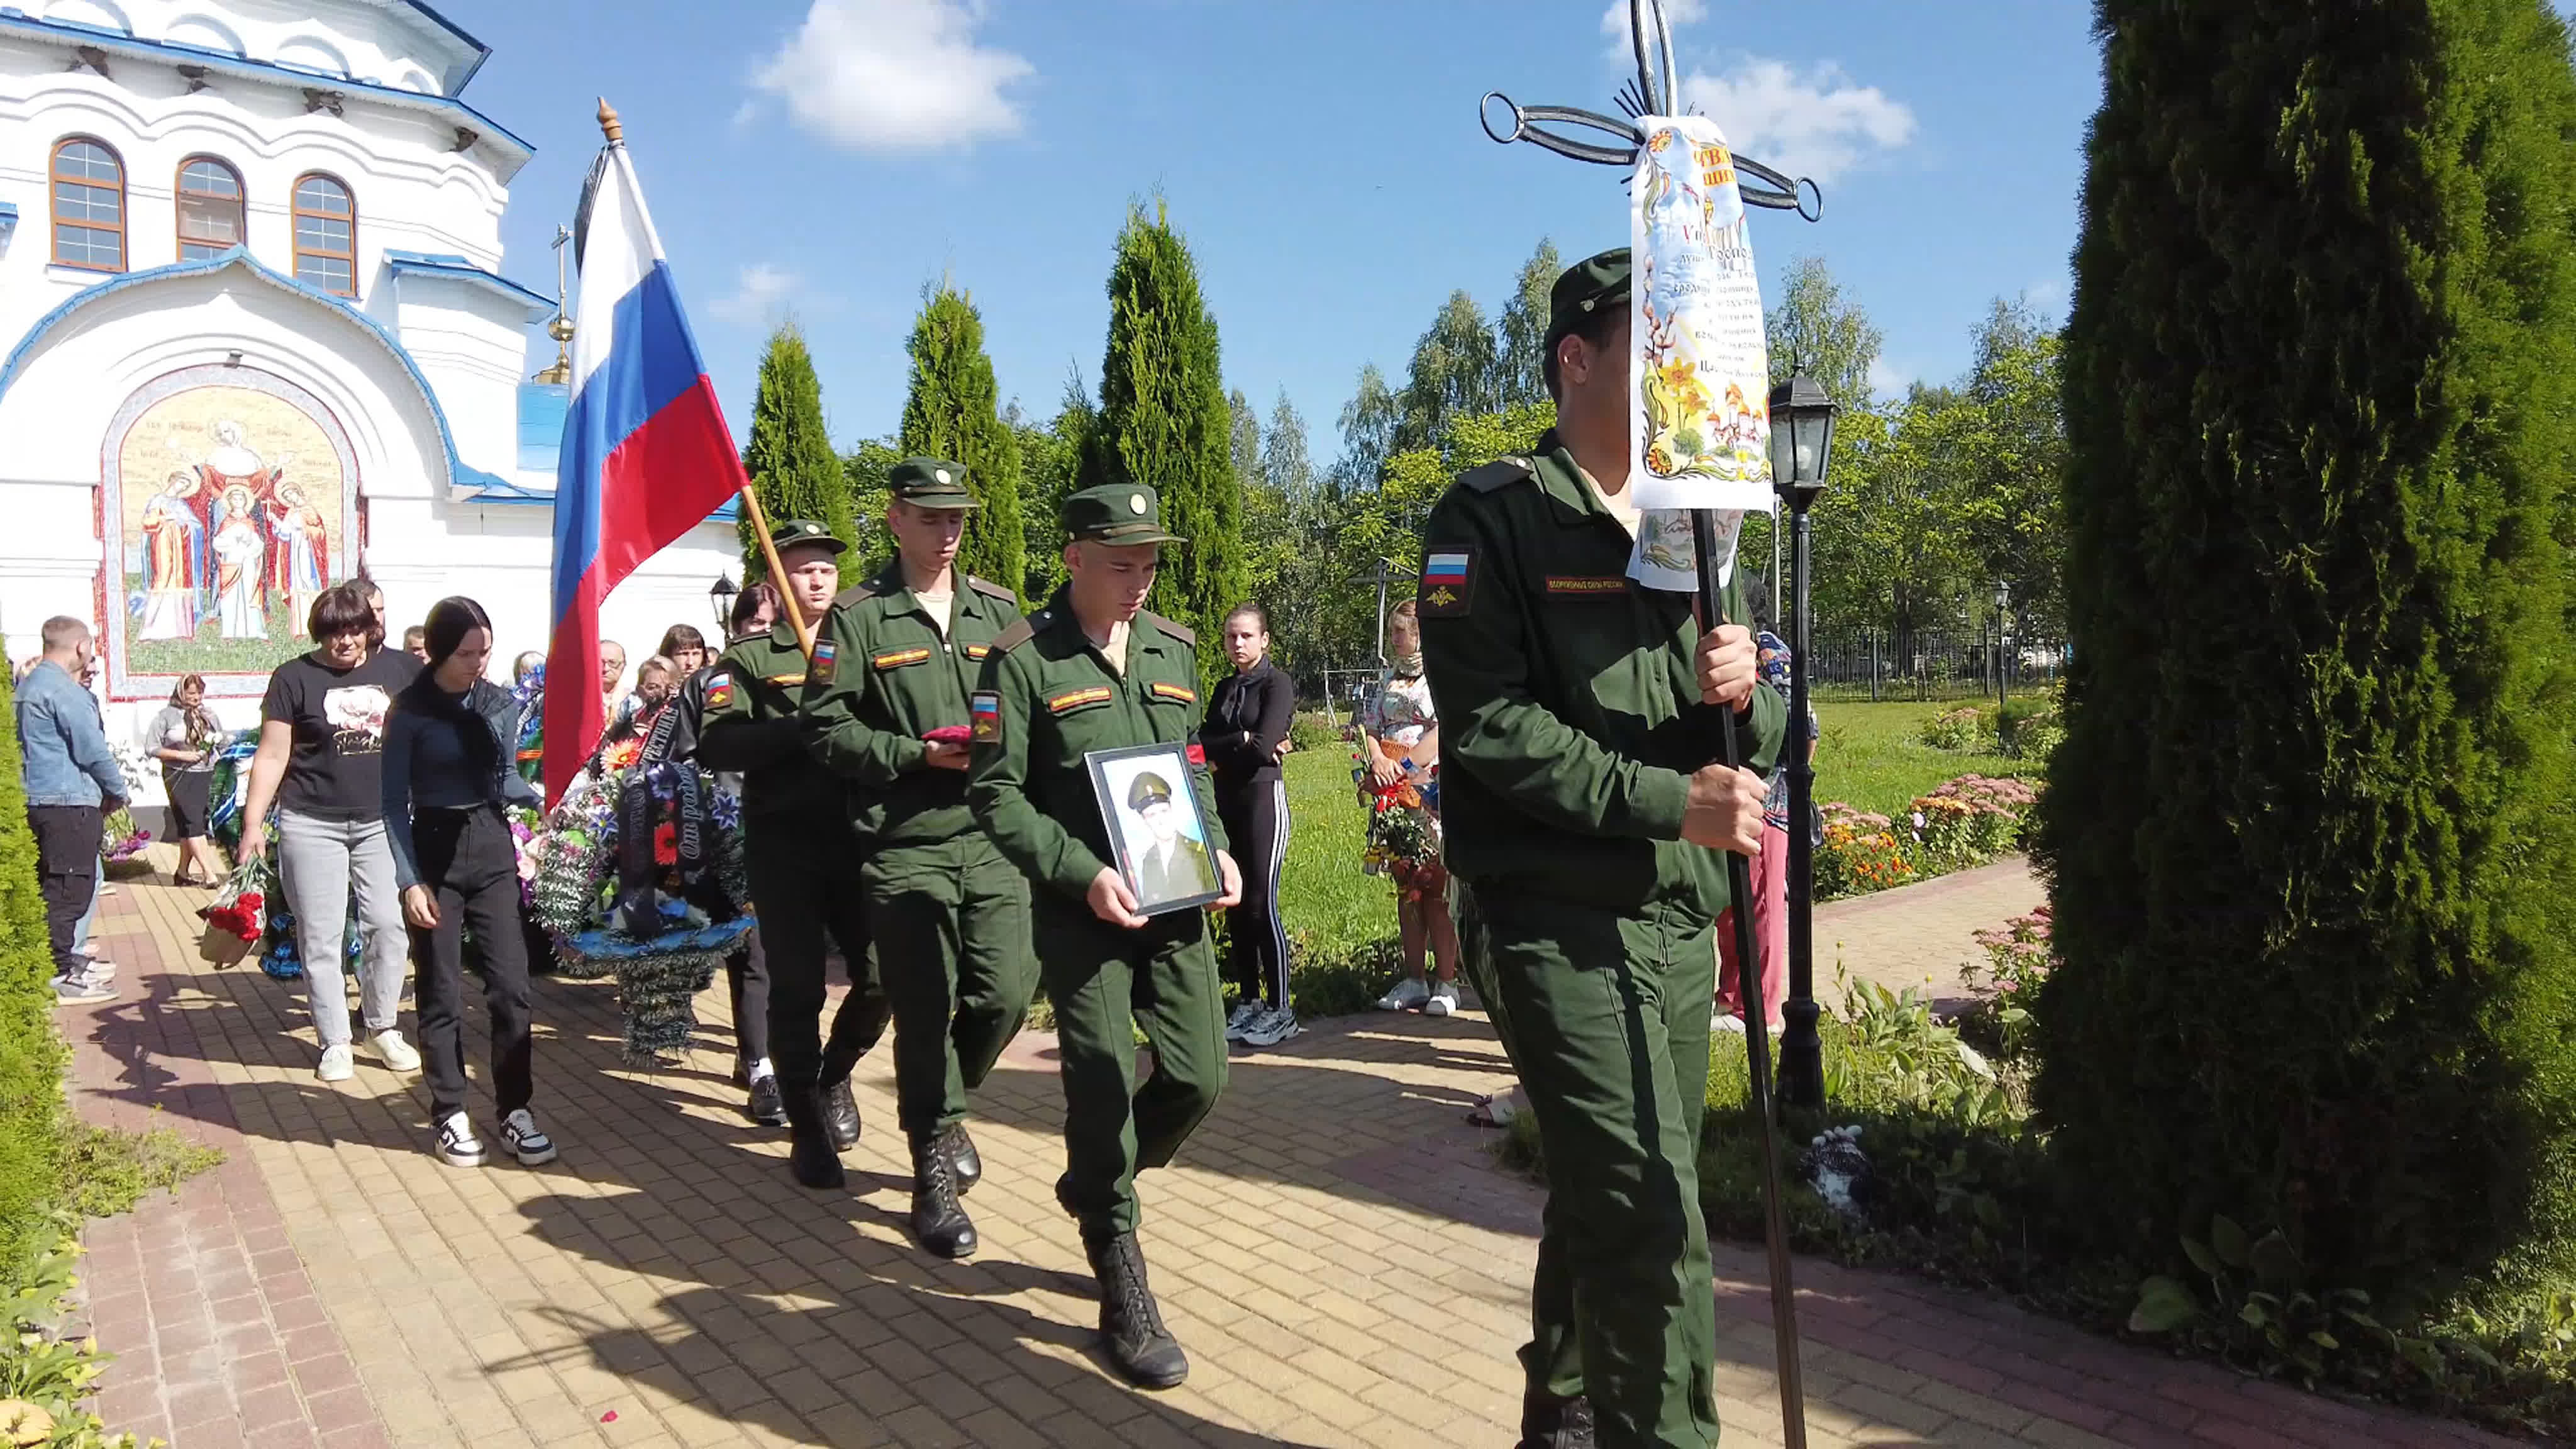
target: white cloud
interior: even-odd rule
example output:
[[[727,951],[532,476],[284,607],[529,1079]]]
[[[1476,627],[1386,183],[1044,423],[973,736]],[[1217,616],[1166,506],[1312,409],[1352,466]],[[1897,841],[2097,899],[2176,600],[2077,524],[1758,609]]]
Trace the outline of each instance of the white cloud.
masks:
[[[734,293],[709,303],[709,313],[730,322],[765,323],[783,315],[787,304],[800,290],[801,280],[796,274],[766,263],[756,263],[740,269]]]
[[[1873,86],[1861,86],[1828,61],[1802,76],[1781,60],[1748,57],[1717,75],[1694,69],[1679,84],[1684,104],[1716,120],[1733,148],[1794,178],[1807,177],[1823,185],[1854,166],[1910,143],[1917,126],[1911,109]]]
[[[1020,130],[1022,116],[1003,91],[1034,73],[1034,65],[1015,53],[977,44],[974,33],[984,18],[981,0],[814,0],[802,24],[753,78],[758,89],[783,97],[797,121],[837,145],[858,150],[890,151],[927,148]]]
[[[1603,35],[1619,43],[1620,53],[1627,54],[1631,31],[1631,0],[1609,0],[1601,17],[1600,29]],[[1706,0],[1665,0],[1663,10],[1669,27],[1676,31],[1684,26],[1704,19],[1707,12]]]
[[[1882,356],[1873,359],[1867,375],[1867,384],[1875,398],[1903,398],[1915,380],[1914,372]]]

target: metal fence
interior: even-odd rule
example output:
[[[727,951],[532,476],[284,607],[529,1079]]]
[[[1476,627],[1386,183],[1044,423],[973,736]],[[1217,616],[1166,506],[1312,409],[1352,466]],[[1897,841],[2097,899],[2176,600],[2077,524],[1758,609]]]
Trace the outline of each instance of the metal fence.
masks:
[[[1876,630],[1821,632],[1811,641],[1807,663],[1811,692],[1818,698],[1842,700],[1944,701],[1986,699],[2048,687],[2062,673],[2068,652],[2061,642],[2008,635],[1999,640],[1991,628],[1972,631],[1915,631],[1905,634]]]

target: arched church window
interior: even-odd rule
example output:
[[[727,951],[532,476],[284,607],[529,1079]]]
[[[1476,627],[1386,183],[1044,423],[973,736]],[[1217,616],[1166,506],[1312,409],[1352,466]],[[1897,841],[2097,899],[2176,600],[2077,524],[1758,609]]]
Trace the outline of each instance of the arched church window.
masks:
[[[87,138],[73,137],[57,143],[51,165],[52,259],[56,264],[101,271],[123,271],[125,263],[124,179],[120,160],[104,144]]]
[[[244,242],[245,191],[240,176],[230,165],[213,157],[195,156],[182,163],[177,181],[177,235],[181,262],[207,260]]]
[[[297,180],[293,196],[295,244],[294,276],[305,283],[342,296],[355,296],[354,204],[347,187],[333,177],[313,172]]]

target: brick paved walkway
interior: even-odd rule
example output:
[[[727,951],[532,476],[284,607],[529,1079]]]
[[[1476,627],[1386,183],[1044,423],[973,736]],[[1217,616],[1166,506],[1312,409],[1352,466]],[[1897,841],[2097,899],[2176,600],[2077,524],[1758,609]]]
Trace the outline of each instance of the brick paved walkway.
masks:
[[[63,1014],[78,1049],[76,1104],[92,1120],[160,1118],[233,1154],[227,1166],[124,1220],[92,1225],[88,1280],[102,1345],[120,1355],[103,1406],[113,1426],[164,1435],[179,1449],[237,1445],[574,1446],[927,1445],[1480,1446],[1511,1443],[1538,1193],[1494,1168],[1465,1108],[1509,1078],[1483,1022],[1366,1016],[1328,1023],[1279,1051],[1237,1057],[1230,1092],[1175,1168],[1146,1179],[1147,1245],[1157,1287],[1195,1370],[1181,1391],[1141,1396],[1114,1383],[1088,1347],[1093,1307],[1076,1234],[1050,1202],[1060,1111],[1048,1037],[1024,1036],[977,1104],[988,1178],[971,1199],[985,1247],[970,1264],[934,1264],[910,1249],[902,1227],[909,1191],[883,1049],[858,1078],[867,1123],[847,1196],[811,1196],[784,1177],[782,1135],[744,1122],[721,1050],[701,1050],[679,1071],[642,1075],[617,1066],[614,994],[605,984],[539,983],[539,1106],[564,1155],[545,1169],[448,1170],[429,1156],[422,1089],[364,1063],[346,1084],[317,1084],[298,989],[196,960],[195,894],[129,881],[102,913],[125,996]],[[2128,1350],[1981,1299],[1800,1261],[1812,1443],[2377,1445],[2491,1442],[2448,1425],[2332,1403]],[[1721,1248],[1722,1410],[1732,1442],[1778,1442],[1760,1254]],[[2008,915],[2032,888],[2007,869],[1947,888],[1920,919],[1877,902],[1827,916],[1849,959],[1897,940],[1937,954],[1986,894]],[[700,998],[721,1041],[722,991]]]

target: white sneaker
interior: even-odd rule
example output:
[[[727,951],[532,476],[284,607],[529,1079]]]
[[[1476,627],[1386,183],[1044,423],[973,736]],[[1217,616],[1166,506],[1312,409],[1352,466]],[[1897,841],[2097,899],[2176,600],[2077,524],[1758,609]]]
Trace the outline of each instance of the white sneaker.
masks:
[[[1431,996],[1430,989],[1421,977],[1406,977],[1376,1003],[1377,1010],[1400,1011],[1422,1008]]]
[[[1284,1008],[1262,1012],[1244,1030],[1240,1039],[1246,1045],[1258,1048],[1275,1046],[1301,1033],[1302,1029],[1292,1009]]]
[[[398,1030],[389,1029],[374,1034],[370,1039],[371,1050],[385,1069],[399,1073],[409,1073],[419,1071],[423,1063],[420,1056]]]
[[[1744,1034],[1746,1029],[1744,1020],[1732,1012],[1722,1009],[1714,1010],[1710,1022],[1711,1034],[1728,1033],[1740,1036]]]
[[[523,1107],[508,1114],[502,1121],[502,1134],[506,1143],[522,1166],[536,1166],[551,1162],[558,1155],[555,1147],[536,1125],[529,1109]]]
[[[348,1080],[354,1075],[353,1052],[348,1044],[326,1046],[322,1051],[316,1074],[320,1081],[330,1083]]]
[[[1446,1017],[1454,1014],[1459,1008],[1459,990],[1455,982],[1441,982],[1432,988],[1422,1006],[1423,1015],[1430,1017]]]
[[[1225,1030],[1225,1038],[1230,1041],[1242,1040],[1246,1031],[1256,1021],[1265,1014],[1257,999],[1248,998],[1239,1000],[1229,1015]]]
[[[459,1111],[451,1114],[438,1126],[437,1151],[443,1162],[456,1167],[480,1167],[486,1162],[486,1149],[477,1137],[466,1113]]]

